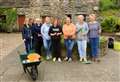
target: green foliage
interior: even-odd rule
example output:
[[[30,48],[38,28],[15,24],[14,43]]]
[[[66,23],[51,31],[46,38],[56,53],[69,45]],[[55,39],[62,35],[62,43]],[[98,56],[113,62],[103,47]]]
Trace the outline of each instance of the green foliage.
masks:
[[[120,19],[118,17],[114,16],[109,16],[105,18],[104,18],[102,22],[101,23],[102,28],[103,32],[114,32],[118,31],[117,25],[118,27],[119,25],[119,21]]]
[[[117,0],[100,0],[100,10],[103,11],[111,9],[119,9],[120,8],[120,4],[119,6],[120,3],[118,3],[117,4]]]
[[[17,17],[16,9],[14,8],[0,8],[0,14],[2,15],[6,15],[6,22],[5,23],[1,22],[0,23],[0,31],[8,32],[12,32],[13,28],[11,27],[15,24]]]

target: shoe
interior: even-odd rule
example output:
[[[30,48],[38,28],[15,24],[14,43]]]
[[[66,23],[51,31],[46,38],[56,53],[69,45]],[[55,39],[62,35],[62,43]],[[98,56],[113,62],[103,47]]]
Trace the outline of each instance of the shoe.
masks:
[[[69,57],[68,62],[71,62],[72,60],[72,58],[70,58]]]
[[[52,59],[52,55],[49,55],[49,59]]]
[[[95,62],[95,58],[92,58],[92,61]]]
[[[80,62],[82,62],[82,58],[80,58]]]
[[[87,60],[84,56],[84,61],[87,62]]]
[[[49,56],[46,56],[46,60],[49,60],[50,59]]]
[[[97,64],[98,63],[101,62],[100,59],[96,59]]]
[[[64,60],[67,61],[68,59],[68,57],[65,57]]]
[[[56,60],[56,58],[53,58],[54,63]]]
[[[89,61],[85,61],[81,63],[85,64],[91,64],[93,62]]]
[[[62,62],[60,57],[59,59],[58,57],[58,62]]]

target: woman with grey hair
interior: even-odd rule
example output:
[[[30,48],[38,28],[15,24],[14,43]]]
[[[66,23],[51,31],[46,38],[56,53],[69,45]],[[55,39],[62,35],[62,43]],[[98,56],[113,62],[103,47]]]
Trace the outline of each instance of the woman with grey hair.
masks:
[[[77,33],[76,31],[77,39],[78,50],[79,54],[81,63],[84,59],[84,62],[87,62],[86,54],[87,44],[87,35],[89,30],[88,25],[84,20],[84,16],[83,15],[79,15],[78,18],[78,22],[76,23]]]

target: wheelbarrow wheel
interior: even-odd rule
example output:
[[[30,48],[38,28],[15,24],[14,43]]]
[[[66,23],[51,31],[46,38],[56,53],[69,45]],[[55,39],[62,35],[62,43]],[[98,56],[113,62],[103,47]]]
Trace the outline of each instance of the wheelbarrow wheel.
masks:
[[[31,78],[35,81],[37,79],[38,73],[36,66],[33,66],[31,69]]]
[[[27,67],[23,66],[23,69],[26,74],[26,68]]]

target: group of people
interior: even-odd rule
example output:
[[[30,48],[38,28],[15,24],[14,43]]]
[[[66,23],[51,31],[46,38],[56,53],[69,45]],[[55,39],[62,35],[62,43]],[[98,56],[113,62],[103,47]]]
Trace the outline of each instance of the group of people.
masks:
[[[57,61],[56,60],[60,62],[62,61],[61,58],[61,41],[62,35],[63,35],[65,47],[66,47],[66,57],[63,59],[66,61],[72,61],[72,50],[75,43],[76,42],[78,47],[78,51],[81,63],[82,61],[86,62],[88,61],[87,58],[87,42],[89,41],[91,48],[91,52],[92,58],[91,60],[95,62],[98,61],[98,56],[99,42],[99,38],[101,31],[100,23],[96,21],[96,15],[94,14],[90,14],[89,17],[89,21],[88,23],[84,21],[84,16],[82,15],[80,15],[77,17],[78,21],[76,24],[73,24],[70,17],[66,17],[65,22],[62,26],[58,18],[53,19],[55,20],[51,22],[50,17],[46,17],[44,23],[42,23],[42,20],[38,18],[34,20],[32,19],[26,19],[25,22],[22,32],[24,42],[25,44],[27,54],[28,53],[33,49],[34,49],[36,53],[41,54],[41,48],[43,44],[46,54],[46,59],[48,60],[53,58],[53,61]],[[53,52],[53,55],[50,53]]]

